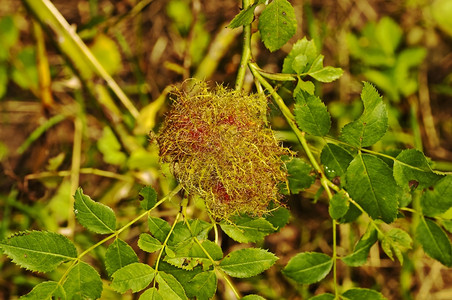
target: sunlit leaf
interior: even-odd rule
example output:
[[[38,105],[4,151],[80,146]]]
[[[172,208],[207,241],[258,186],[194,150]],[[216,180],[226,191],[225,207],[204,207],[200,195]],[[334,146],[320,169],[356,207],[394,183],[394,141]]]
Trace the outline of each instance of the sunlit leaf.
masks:
[[[448,175],[443,178],[436,183],[431,189],[427,189],[421,197],[422,212],[426,215],[431,216],[435,216],[445,212],[449,210],[452,206],[452,176]]]
[[[303,252],[305,253],[300,253],[293,257],[282,271],[283,274],[301,284],[311,284],[319,281],[327,276],[333,266],[333,262],[332,258],[327,255],[322,253],[312,252]]]
[[[172,299],[177,300],[181,299],[183,300],[188,299],[182,286],[178,280],[172,275],[161,271],[159,271],[156,277],[156,280],[159,285],[159,292],[164,299]]]
[[[62,235],[56,233],[40,231],[23,231],[25,232],[20,232],[8,238],[0,243],[0,247],[12,260],[16,264],[29,270],[41,272],[48,272],[53,270],[63,262],[77,258],[77,252],[75,246],[69,239]]]
[[[33,300],[43,300],[62,299],[66,299],[66,293],[61,285],[54,281],[45,281],[35,286],[27,295],[20,297],[20,299]]]
[[[155,270],[147,264],[139,263],[132,263],[116,271],[112,276],[113,280],[112,279],[111,287],[118,292],[123,293],[130,289],[134,292],[140,291],[144,289],[151,283],[154,278],[155,274]]]
[[[242,216],[236,217],[232,219],[232,223],[224,221],[220,223],[222,230],[229,236],[236,241],[241,243],[256,242],[260,241],[267,235],[276,231],[276,230],[271,223],[263,218],[252,218],[243,214]]]
[[[148,224],[151,234],[161,242],[163,243],[169,233],[171,229],[171,227],[165,220],[155,217],[150,216],[148,219]]]
[[[217,287],[217,278],[214,271],[210,271],[208,272],[203,272],[197,275],[191,280],[190,280],[186,286],[187,291],[189,289],[191,295],[195,295],[196,299],[202,300],[206,300],[211,299],[214,295],[216,291]]]
[[[116,219],[114,211],[109,207],[101,203],[96,202],[92,200],[89,196],[83,194],[83,190],[81,188],[77,188],[75,195],[74,212],[78,221],[86,228],[96,233],[102,234],[113,233],[116,228]]]
[[[310,76],[317,80],[321,82],[325,82],[325,83],[334,81],[341,77],[344,71],[340,68],[336,68],[328,66],[317,71],[308,73],[309,75]]]
[[[333,195],[333,196],[329,203],[329,212],[330,216],[334,219],[339,219],[344,216],[347,212],[349,208],[350,205],[348,197],[345,192],[345,191],[341,190],[341,191]]]
[[[382,247],[385,253],[393,260],[393,252],[399,260],[402,265],[403,263],[403,255],[402,251],[406,251],[407,249],[411,249],[412,245],[412,239],[408,233],[399,228],[393,228],[387,232],[384,236],[381,242]]]
[[[228,254],[221,262],[219,266],[224,272],[233,277],[242,278],[246,278],[254,276],[266,270],[272,266],[278,258],[274,254],[262,249],[256,248],[247,248],[234,251]]]
[[[155,287],[153,287],[146,290],[146,291],[142,293],[139,299],[140,300],[164,300],[164,298],[163,298]]]
[[[296,71],[300,73],[304,73],[308,71],[311,67],[314,61],[320,62],[320,59],[315,59],[319,57],[314,41],[309,41],[305,38],[297,41],[293,46],[291,50],[285,59],[284,59],[282,71],[284,73],[297,73],[293,68],[296,57],[303,56],[307,58],[307,62],[304,68]],[[323,62],[321,66],[323,68]],[[295,62],[295,67],[297,64]]]
[[[107,248],[105,255],[105,265],[108,275],[110,276],[116,271],[129,264],[138,262],[138,258],[136,254],[132,248],[125,242],[118,238]]]
[[[63,286],[68,298],[75,299],[95,299],[100,298],[103,289],[102,285],[102,281],[98,273],[94,268],[87,264],[83,262],[79,262],[71,269],[67,275],[66,281],[64,282]]]
[[[325,174],[330,178],[334,178],[338,176],[342,176],[346,171],[350,163],[353,159],[353,156],[347,151],[341,147],[331,143],[327,143],[323,148],[320,157],[320,159],[324,167]]]
[[[162,243],[158,240],[150,235],[146,233],[143,233],[139,235],[138,245],[141,250],[151,253],[161,249],[162,247]]]

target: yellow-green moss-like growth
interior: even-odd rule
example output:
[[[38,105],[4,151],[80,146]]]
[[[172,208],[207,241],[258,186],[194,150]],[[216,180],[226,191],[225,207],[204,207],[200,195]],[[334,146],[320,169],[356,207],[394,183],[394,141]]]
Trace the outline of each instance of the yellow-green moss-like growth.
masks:
[[[259,216],[267,212],[270,201],[278,202],[280,196],[278,192],[278,184],[287,180],[287,172],[279,156],[289,154],[289,150],[281,146],[266,123],[267,100],[259,95],[249,95],[219,86],[214,90],[208,90],[204,84],[199,84],[192,93],[176,92],[177,97],[157,137],[162,161],[170,163],[175,176],[188,192],[199,194],[204,200],[207,208],[213,217],[225,219],[236,213],[245,213]]]

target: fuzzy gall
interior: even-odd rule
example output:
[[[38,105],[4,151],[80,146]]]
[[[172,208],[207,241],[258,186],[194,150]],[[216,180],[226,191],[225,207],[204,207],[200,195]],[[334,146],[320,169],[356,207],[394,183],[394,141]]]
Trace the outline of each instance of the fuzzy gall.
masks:
[[[254,93],[250,95],[219,86],[213,90],[209,90],[204,83],[200,83],[189,93],[178,91],[174,102],[157,136],[161,160],[170,164],[174,175],[189,194],[194,193],[204,199],[207,209],[212,216],[219,219],[227,219],[234,214],[243,213],[260,216],[268,212],[268,206],[271,201],[278,203],[280,199],[278,184],[287,181],[287,172],[280,156],[290,154],[289,150],[281,146],[266,123],[267,99]]]

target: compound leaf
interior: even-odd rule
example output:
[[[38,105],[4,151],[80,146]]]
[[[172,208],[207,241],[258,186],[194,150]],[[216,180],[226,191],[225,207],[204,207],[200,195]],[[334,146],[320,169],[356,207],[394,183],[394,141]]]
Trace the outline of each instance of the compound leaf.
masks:
[[[78,262],[69,272],[63,286],[67,296],[70,299],[97,299],[101,297],[102,289],[102,281],[98,273],[94,268],[87,264],[83,262]]]
[[[77,252],[73,243],[67,238],[60,234],[50,232],[38,231],[23,231],[25,232],[20,232],[8,238],[0,243],[0,247],[12,260],[16,264],[31,271],[44,272],[48,272],[56,269],[59,264],[66,261],[75,259],[77,256]]]
[[[391,222],[396,218],[398,209],[398,200],[401,194],[400,189],[397,185],[392,175],[392,171],[384,161],[372,155],[364,154],[358,154],[350,164],[347,170],[346,177],[346,186],[350,196],[354,200],[374,219],[381,219],[387,223]]]
[[[139,235],[138,245],[141,250],[151,253],[161,249],[162,247],[162,243],[158,240],[150,235],[146,233],[143,233]]]
[[[297,23],[294,10],[291,4],[286,0],[274,0],[263,10],[259,18],[258,28],[265,46],[272,52],[280,48],[296,33]]]
[[[219,267],[226,273],[231,276],[239,278],[246,278],[254,276],[268,269],[275,263],[278,258],[273,254],[263,249],[255,248],[247,248],[234,251],[230,253],[220,262]]]
[[[103,204],[93,201],[90,197],[83,194],[83,190],[81,188],[77,188],[75,195],[74,212],[78,221],[80,222],[80,224],[89,230],[100,234],[104,234],[113,233],[116,228],[116,218],[113,210],[109,207]]]
[[[297,254],[293,257],[282,271],[283,274],[301,284],[309,284],[317,282],[327,276],[333,266],[333,262],[332,258],[327,255],[322,253],[312,252],[306,252]]]
[[[386,300],[386,298],[380,293],[374,290],[361,288],[355,288],[347,290],[344,294],[343,292],[342,297],[343,299],[352,300],[360,300],[364,299],[369,300]]]
[[[27,295],[20,297],[20,299],[35,300],[43,300],[62,299],[66,299],[66,293],[61,285],[54,281],[47,281],[39,284],[34,287]]]
[[[443,176],[433,173],[433,172],[428,162],[423,153],[415,149],[409,149],[401,152],[395,159],[393,170],[394,177],[398,185],[407,189],[413,186],[417,187],[421,189],[429,187],[439,180]]]
[[[435,223],[429,219],[421,218],[421,219],[417,228],[415,237],[417,241],[421,244],[425,252],[431,257],[437,260],[446,266],[451,267],[452,265],[452,247],[449,239],[445,232]]]
[[[261,241],[265,236],[272,233],[276,231],[276,228],[268,221],[263,218],[252,218],[246,215],[242,215],[232,219],[232,224],[224,221],[220,223],[222,230],[229,236],[236,241],[240,243],[244,243],[255,242]]]
[[[249,24],[251,24],[254,19],[254,11],[258,3],[255,4],[250,6],[242,11],[234,17],[227,27],[232,28],[236,28],[241,26],[245,26]]]
[[[448,175],[438,181],[431,189],[427,189],[424,193],[421,198],[421,202],[422,208],[424,215],[431,216],[435,216],[444,213],[449,210],[452,206],[452,176]]]
[[[300,90],[296,95],[295,100],[295,107],[294,111],[297,124],[301,130],[305,131],[310,134],[317,136],[322,136],[326,135],[329,131],[331,127],[331,118],[324,103],[316,96]]]
[[[374,227],[370,225],[365,233],[358,242],[354,248],[353,253],[350,254],[342,258],[342,261],[349,266],[354,267],[360,266],[364,264],[367,260],[369,254],[370,248],[374,245],[378,238],[378,233]]]
[[[138,262],[138,258],[136,254],[132,248],[124,241],[118,238],[107,248],[105,255],[105,265],[108,275],[110,276],[116,271],[129,264]]]
[[[142,188],[139,194],[140,198],[140,204],[143,209],[148,210],[152,209],[156,204],[157,202],[157,194],[155,190],[151,187],[149,186],[145,186],[147,187]]]
[[[387,111],[382,99],[375,88],[369,83],[365,82],[361,95],[364,106],[364,110],[361,116],[356,120],[344,126],[341,133],[341,139],[346,142],[358,148],[371,146],[382,138],[386,132],[388,127],[388,116]]]
[[[166,272],[159,271],[156,277],[156,280],[159,285],[159,292],[164,299],[172,299],[177,300],[181,299],[183,300],[188,299],[183,288],[181,284],[173,275],[165,273]]]
[[[113,280],[112,279],[111,287],[118,292],[123,293],[130,289],[134,292],[137,292],[142,290],[148,286],[154,278],[155,274],[155,270],[147,264],[139,263],[132,263],[116,271],[112,276]]]

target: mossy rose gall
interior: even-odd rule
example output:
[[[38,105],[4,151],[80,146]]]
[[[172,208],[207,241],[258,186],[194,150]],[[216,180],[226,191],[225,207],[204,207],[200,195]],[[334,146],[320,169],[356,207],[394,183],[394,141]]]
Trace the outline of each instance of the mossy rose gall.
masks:
[[[157,137],[162,161],[170,163],[174,174],[188,193],[195,193],[203,198],[211,215],[218,218],[227,218],[236,213],[247,213],[253,215],[261,215],[267,212],[269,203],[280,199],[278,184],[287,180],[287,173],[280,157],[291,152],[279,144],[266,122],[267,100],[259,95],[253,94],[249,95],[219,86],[213,90],[209,90],[204,83],[197,85],[191,93],[176,92],[177,98],[174,102]]]

